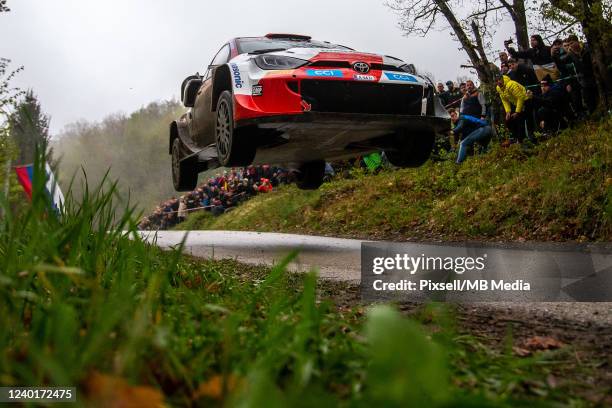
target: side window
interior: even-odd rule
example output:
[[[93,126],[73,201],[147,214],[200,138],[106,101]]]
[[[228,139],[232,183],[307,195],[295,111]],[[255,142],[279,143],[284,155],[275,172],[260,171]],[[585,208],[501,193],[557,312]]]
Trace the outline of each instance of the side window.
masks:
[[[229,44],[225,44],[218,52],[213,59],[209,66],[206,70],[205,79],[209,79],[211,75],[211,71],[210,67],[224,64],[229,61],[230,55],[230,48]]]
[[[230,53],[230,49],[229,44],[225,44],[217,54],[211,63],[211,65],[215,66],[227,63],[229,61]]]

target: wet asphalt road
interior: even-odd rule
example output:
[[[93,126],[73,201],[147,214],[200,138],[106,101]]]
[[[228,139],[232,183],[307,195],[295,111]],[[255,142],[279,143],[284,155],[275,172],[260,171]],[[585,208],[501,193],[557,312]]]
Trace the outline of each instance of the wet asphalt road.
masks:
[[[295,272],[305,272],[315,269],[321,278],[348,281],[356,284],[360,283],[361,263],[361,240],[312,236],[292,234],[227,231],[160,231],[156,232],[142,231],[142,236],[151,242],[155,241],[160,248],[169,248],[179,245],[187,233],[184,252],[201,258],[225,259],[230,258],[248,264],[256,264],[275,265],[292,251],[298,249],[300,254],[288,268]],[[501,309],[517,311],[540,318],[550,316],[559,319],[566,319],[585,325],[612,326],[612,303],[559,302],[535,303],[513,302],[492,302],[490,303],[473,303],[474,307]],[[403,245],[413,245],[416,249],[420,244],[403,243]],[[449,250],[457,247],[449,246]]]

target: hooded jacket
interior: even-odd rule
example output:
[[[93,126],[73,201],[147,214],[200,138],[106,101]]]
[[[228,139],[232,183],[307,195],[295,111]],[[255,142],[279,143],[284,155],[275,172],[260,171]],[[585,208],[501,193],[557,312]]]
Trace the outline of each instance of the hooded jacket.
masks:
[[[508,76],[504,75],[503,79],[505,86],[503,90],[498,86],[496,87],[498,94],[499,94],[506,113],[512,113],[512,106],[515,106],[515,112],[520,114],[523,110],[525,101],[531,98],[527,94],[526,88],[517,82],[510,79]]]

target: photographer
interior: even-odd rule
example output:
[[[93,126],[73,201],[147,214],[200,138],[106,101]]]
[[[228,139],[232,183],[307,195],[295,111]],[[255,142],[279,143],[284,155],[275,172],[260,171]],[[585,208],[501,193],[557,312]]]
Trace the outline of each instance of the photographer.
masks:
[[[531,48],[523,51],[518,51],[509,45],[514,41],[510,40],[504,41],[505,46],[511,56],[516,59],[527,59],[533,64],[533,68],[539,81],[549,74],[554,81],[559,78],[559,72],[553,60],[551,53],[551,47],[546,46],[541,36],[539,35],[532,35],[530,38],[530,42]]]

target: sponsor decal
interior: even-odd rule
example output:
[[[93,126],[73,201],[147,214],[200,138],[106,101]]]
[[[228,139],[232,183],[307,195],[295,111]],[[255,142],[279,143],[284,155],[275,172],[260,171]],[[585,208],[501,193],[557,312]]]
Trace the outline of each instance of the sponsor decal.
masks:
[[[307,102],[304,100],[302,100],[301,103],[302,108],[304,112],[310,112],[312,109],[312,105]]]
[[[354,74],[354,79],[358,81],[375,81],[376,79],[376,77],[371,75],[366,75],[356,74],[355,76]]]
[[[242,88],[244,83],[242,80],[240,71],[238,65],[234,63],[231,63],[230,66],[235,83],[236,88]]]
[[[308,76],[323,77],[343,77],[344,75],[342,71],[340,70],[333,70],[325,69],[319,70],[313,69],[309,69],[305,71]]]
[[[263,86],[261,85],[254,85],[252,88],[252,96],[261,96],[263,93]]]
[[[270,71],[265,74],[266,77],[287,76],[292,74],[296,71],[292,69],[290,70],[278,70]]]
[[[385,72],[385,74],[389,80],[401,81],[410,82],[418,82],[416,78],[414,76],[407,74],[397,73],[393,73]]]

